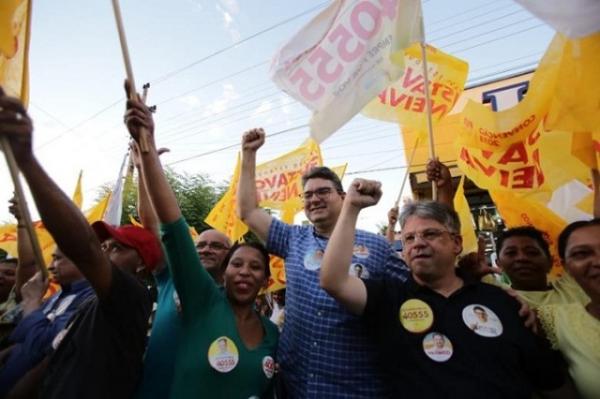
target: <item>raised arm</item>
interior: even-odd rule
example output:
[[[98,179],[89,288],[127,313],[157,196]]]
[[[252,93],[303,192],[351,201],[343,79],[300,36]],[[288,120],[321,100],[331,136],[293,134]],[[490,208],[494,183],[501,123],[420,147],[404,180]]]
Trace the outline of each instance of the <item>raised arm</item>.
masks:
[[[154,125],[152,116],[148,107],[138,98],[137,100],[128,100],[125,121],[128,129],[133,139],[137,142],[140,138],[142,129],[146,129],[149,133],[148,142],[148,151],[139,153],[141,164],[141,180],[145,181],[142,189],[146,188],[149,197],[151,198],[151,205],[156,213],[156,215],[161,223],[171,223],[177,221],[181,216],[181,212],[174,193],[165,175],[161,164],[159,158],[154,139]],[[126,90],[129,91],[129,85],[126,83]]]
[[[137,198],[137,211],[142,225],[153,232],[158,237],[160,237],[159,230],[159,221],[147,191],[140,155],[139,148],[136,142],[132,141],[130,144],[131,158],[133,161],[134,166],[138,173]],[[169,151],[168,149],[162,148],[157,150],[158,155]]]
[[[395,240],[395,227],[398,220],[398,214],[399,210],[397,206],[392,207],[388,212],[388,223],[386,231],[386,237],[388,242],[392,245],[394,244]]]
[[[18,201],[16,197],[13,197],[10,201],[9,212],[14,216],[17,221],[17,241],[18,263],[16,271],[15,284],[15,291],[17,303],[21,301],[21,288],[27,281],[33,277],[37,270],[35,257],[33,251],[32,245],[19,209]]]
[[[262,241],[266,241],[272,220],[272,216],[258,206],[255,178],[256,160],[256,151],[264,144],[265,138],[265,134],[263,128],[249,130],[244,133],[242,140],[242,163],[237,195],[237,207],[238,215]]]
[[[18,165],[27,182],[44,225],[64,254],[77,266],[87,279],[100,297],[104,296],[109,292],[112,279],[112,270],[109,262],[102,252],[99,240],[83,215],[70,198],[65,195],[56,184],[46,173],[34,155],[32,148],[32,137],[33,125],[25,109],[18,99],[7,97],[0,88],[0,135],[8,139]]]
[[[430,159],[427,164],[426,171],[428,181],[436,183],[438,190],[438,195],[437,202],[448,205],[452,209],[454,209],[453,199],[454,197],[454,190],[452,186],[452,178],[448,167],[437,159]]]
[[[382,194],[379,182],[361,179],[355,179],[350,186],[345,197],[340,215],[327,245],[320,269],[320,283],[322,288],[354,314],[361,315],[364,311],[367,301],[367,293],[365,285],[361,279],[347,273],[352,260],[353,247],[348,243],[353,243],[358,216],[362,208],[374,205],[378,202]]]

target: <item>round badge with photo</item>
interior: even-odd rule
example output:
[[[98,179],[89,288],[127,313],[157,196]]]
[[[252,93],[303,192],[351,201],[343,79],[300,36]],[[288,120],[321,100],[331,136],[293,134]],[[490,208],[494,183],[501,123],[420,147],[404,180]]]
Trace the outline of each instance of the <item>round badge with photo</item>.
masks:
[[[433,312],[430,306],[424,301],[417,299],[409,299],[402,304],[400,308],[399,315],[400,321],[403,327],[408,331],[416,334],[425,332],[431,328],[434,318]]]
[[[353,255],[358,258],[363,259],[368,258],[369,254],[369,250],[367,246],[363,244],[355,244],[353,248]]]
[[[265,356],[262,361],[262,365],[263,371],[268,380],[269,379],[273,378],[275,371],[275,363],[274,359],[270,356]]]
[[[360,263],[352,263],[350,266],[348,273],[349,275],[364,279],[368,279],[370,275],[368,270],[365,265],[364,265]]]
[[[431,332],[424,337],[423,342],[423,349],[425,354],[431,359],[436,362],[444,362],[448,360],[452,357],[453,351],[453,347],[451,342],[448,337],[441,333],[437,332]]]
[[[208,355],[208,360],[210,365],[216,370],[222,373],[226,373],[232,370],[237,366],[239,359],[239,355],[238,350],[234,342],[229,338],[225,336],[221,336],[212,342],[213,343],[209,346]]]
[[[483,337],[497,337],[501,335],[503,331],[503,326],[498,316],[489,308],[480,304],[473,304],[465,307],[462,312],[463,321],[470,330]]]
[[[322,258],[323,260],[324,252],[321,248],[310,248],[306,253],[303,260],[304,266],[307,270],[314,271],[320,269]]]

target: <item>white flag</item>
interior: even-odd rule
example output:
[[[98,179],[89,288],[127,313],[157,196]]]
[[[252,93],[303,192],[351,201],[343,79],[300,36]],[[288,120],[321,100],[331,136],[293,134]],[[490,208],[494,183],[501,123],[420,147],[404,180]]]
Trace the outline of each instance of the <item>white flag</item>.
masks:
[[[311,135],[316,141],[321,142],[342,126],[364,107],[368,102],[401,76],[404,69],[399,60],[403,59],[403,50],[412,44],[423,40],[420,0],[334,0],[331,4],[304,27],[275,54],[271,68],[274,82],[285,92],[315,112],[311,121]],[[401,52],[400,56],[393,57],[396,62],[392,62],[390,57]]]
[[[557,31],[573,39],[584,37],[600,31],[600,0],[514,0],[537,17],[549,25]]]
[[[115,182],[107,209],[104,215],[103,221],[113,226],[119,226],[121,221],[123,198],[123,187],[125,178],[124,174],[126,170],[125,166],[128,158],[129,152],[127,152],[123,159],[116,182]]]

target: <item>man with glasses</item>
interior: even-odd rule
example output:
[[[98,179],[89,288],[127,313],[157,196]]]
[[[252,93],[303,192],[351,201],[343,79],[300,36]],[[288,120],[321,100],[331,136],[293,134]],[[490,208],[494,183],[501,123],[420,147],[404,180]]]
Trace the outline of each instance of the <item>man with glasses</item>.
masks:
[[[362,318],[362,324],[368,329],[371,340],[378,344],[379,360],[378,365],[385,375],[390,397],[442,398],[447,397],[468,398],[491,397],[530,398],[533,390],[556,392],[566,381],[558,354],[550,350],[549,343],[526,328],[519,315],[519,303],[500,288],[471,280],[456,270],[456,259],[462,250],[459,218],[455,211],[445,205],[435,202],[412,203],[405,206],[399,217],[404,248],[404,258],[413,272],[407,282],[390,279],[378,280],[362,280],[346,273],[348,265],[352,263],[352,252],[346,243],[355,233],[355,226],[361,209],[376,204],[381,197],[380,183],[373,181],[357,179],[351,185],[324,255],[320,273],[321,286],[342,305],[355,315]],[[487,325],[485,329],[472,328],[474,321]],[[477,317],[481,311],[485,312],[485,324]]]
[[[385,395],[382,374],[377,367],[375,345],[367,339],[366,329],[358,317],[351,314],[319,287],[319,272],[323,253],[328,244],[329,237],[338,222],[345,194],[339,178],[330,169],[323,167],[314,168],[302,176],[304,211],[312,226],[292,226],[275,219],[265,211],[258,207],[255,181],[256,151],[264,144],[265,136],[263,129],[254,129],[245,133],[242,140],[242,169],[238,192],[238,212],[243,220],[257,236],[265,242],[269,251],[285,259],[287,287],[286,294],[286,319],[280,340],[277,359],[289,395],[294,398],[377,398]],[[406,278],[407,269],[387,242],[384,237],[359,230],[344,243],[352,251],[352,263],[363,265],[362,279],[379,279]],[[348,263],[345,273],[354,273],[354,268]]]
[[[223,269],[221,268],[221,264],[231,245],[229,238],[221,232],[213,229],[209,229],[202,232],[198,237],[196,241],[196,248],[202,264],[219,286],[223,285]]]

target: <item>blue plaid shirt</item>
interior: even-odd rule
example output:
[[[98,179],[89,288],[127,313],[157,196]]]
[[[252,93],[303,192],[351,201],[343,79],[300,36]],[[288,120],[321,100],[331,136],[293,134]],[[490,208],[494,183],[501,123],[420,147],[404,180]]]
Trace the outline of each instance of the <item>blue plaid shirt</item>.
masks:
[[[369,338],[360,318],[351,314],[343,308],[319,286],[320,261],[324,252],[328,239],[317,234],[312,226],[291,226],[273,218],[269,232],[267,247],[269,251],[285,259],[287,287],[286,292],[285,323],[280,337],[277,358],[292,398],[376,398],[385,396],[382,374],[376,360],[377,353],[375,345]],[[359,230],[355,234],[352,263],[349,267],[349,272],[366,279],[399,278],[406,281],[408,269],[383,237]]]

